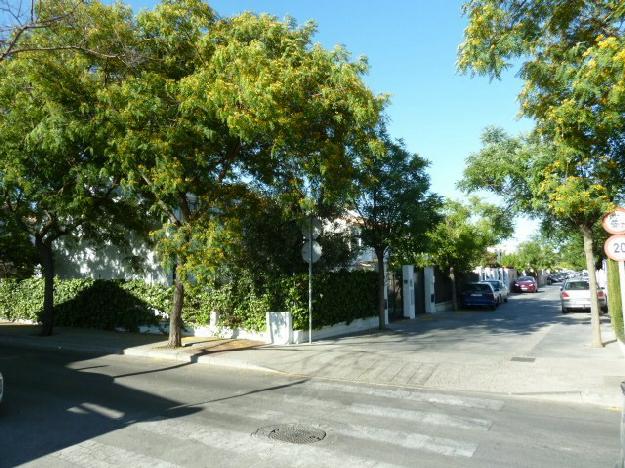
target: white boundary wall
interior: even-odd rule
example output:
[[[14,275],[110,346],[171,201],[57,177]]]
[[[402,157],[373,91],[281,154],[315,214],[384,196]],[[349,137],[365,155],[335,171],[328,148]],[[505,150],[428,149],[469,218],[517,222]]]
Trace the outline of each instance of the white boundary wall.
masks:
[[[330,326],[325,326],[320,329],[312,331],[312,341],[325,339],[358,332],[377,329],[379,324],[379,320],[377,316],[367,318],[354,320],[348,324],[344,322]],[[293,330],[293,335],[292,344],[298,344],[308,342],[308,330]]]
[[[215,325],[183,329],[182,336],[208,337],[217,337],[227,339],[245,339],[264,342],[268,344],[281,345],[308,343],[308,330],[292,330],[292,314],[288,312],[280,312],[274,313],[270,312],[266,314],[278,314],[282,316],[277,320],[271,320],[273,329],[268,326],[266,332],[255,332],[237,328],[233,329]],[[325,326],[312,332],[313,341],[335,337],[368,330],[378,329],[378,317],[374,316],[363,319],[356,319],[348,324],[344,322],[330,326]],[[164,323],[160,326],[152,325],[139,326],[139,332],[149,334],[168,334],[168,323]],[[36,322],[20,320],[15,322],[32,324]],[[126,330],[119,328],[117,332],[126,332]],[[211,317],[214,321],[217,317]],[[268,316],[268,324],[271,321]]]

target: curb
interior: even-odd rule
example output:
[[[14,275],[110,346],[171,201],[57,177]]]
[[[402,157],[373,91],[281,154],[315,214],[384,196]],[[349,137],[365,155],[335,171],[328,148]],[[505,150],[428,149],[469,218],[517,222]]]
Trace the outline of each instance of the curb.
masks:
[[[121,355],[186,363],[197,363],[217,368],[243,370],[267,373],[284,376],[316,378],[317,379],[350,382],[361,384],[365,382],[294,372],[283,371],[260,365],[219,356],[220,353],[192,354],[171,350],[156,351],[152,349],[141,347],[132,347],[124,349],[57,343],[45,343],[35,342],[29,339],[0,336],[0,346],[6,346],[18,348],[99,354]],[[497,392],[481,389],[463,389],[443,388],[435,386],[411,386],[369,382],[374,385],[387,385],[395,387],[442,391],[484,393],[493,396],[511,397],[525,400],[544,401],[550,401],[555,403],[591,405],[614,411],[620,411],[622,404],[619,397],[614,401],[607,395],[585,390],[560,391],[554,392],[544,391],[528,393]]]
[[[39,343],[28,339],[0,336],[0,346],[6,346],[18,348],[86,353],[91,354],[101,354],[122,355],[155,359],[186,363],[198,363],[210,366],[224,368],[229,368],[285,375],[289,375],[288,373],[244,361],[240,361],[216,356],[208,353],[204,354],[196,355],[178,351],[170,350],[157,351],[140,347],[132,347],[123,349],[115,348],[91,346],[82,346],[73,344],[53,343]]]

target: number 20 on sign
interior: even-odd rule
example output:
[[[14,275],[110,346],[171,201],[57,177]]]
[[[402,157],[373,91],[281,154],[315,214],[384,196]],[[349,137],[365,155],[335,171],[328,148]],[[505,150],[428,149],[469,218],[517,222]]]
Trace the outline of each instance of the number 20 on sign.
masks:
[[[610,259],[618,261],[625,261],[625,234],[619,234],[611,236],[607,239],[604,245],[604,250],[606,254]]]

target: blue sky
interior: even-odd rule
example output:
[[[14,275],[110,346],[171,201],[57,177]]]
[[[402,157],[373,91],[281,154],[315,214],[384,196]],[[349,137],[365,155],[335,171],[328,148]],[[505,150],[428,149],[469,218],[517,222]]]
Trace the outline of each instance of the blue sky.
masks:
[[[265,12],[281,18],[291,16],[301,24],[312,19],[318,24],[317,41],[329,48],[337,44],[345,45],[355,58],[362,55],[367,56],[370,64],[370,72],[364,79],[376,93],[391,93],[391,103],[387,110],[390,121],[390,131],[394,137],[404,139],[409,150],[418,153],[431,161],[430,173],[433,191],[448,197],[463,198],[454,186],[461,176],[466,156],[480,148],[480,135],[484,127],[491,125],[500,126],[513,133],[530,130],[531,121],[517,119],[518,106],[517,97],[522,82],[511,72],[500,81],[491,81],[486,78],[459,75],[455,67],[457,47],[461,41],[466,20],[461,16],[461,0],[395,0],[391,2],[375,0],[214,0],[208,2],[221,16],[230,16],[244,11]],[[156,2],[148,0],[135,0],[130,2],[135,8],[152,7]],[[527,237],[528,227],[518,228],[520,238]]]

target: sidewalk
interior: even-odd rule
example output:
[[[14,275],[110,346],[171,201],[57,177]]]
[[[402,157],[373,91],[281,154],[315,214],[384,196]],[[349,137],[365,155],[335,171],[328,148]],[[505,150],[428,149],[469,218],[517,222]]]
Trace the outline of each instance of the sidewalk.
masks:
[[[553,401],[587,403],[614,408],[623,406],[619,384],[625,377],[625,361],[607,325],[602,326],[606,347],[594,350],[588,346],[588,328],[583,319],[567,317],[567,323],[549,323],[529,333],[506,330],[492,330],[492,318],[488,329],[478,322],[472,328],[458,322],[458,313],[447,313],[426,321],[416,320],[393,323],[390,330],[316,342],[311,345],[271,346],[245,340],[224,340],[208,338],[184,338],[181,350],[167,349],[164,336],[63,328],[59,327],[53,337],[38,337],[33,326],[0,323],[0,345],[85,352],[103,354],[121,354],[242,369],[276,372],[284,374],[375,384],[438,390],[484,392]],[[464,336],[458,337],[457,330],[462,324]]]

